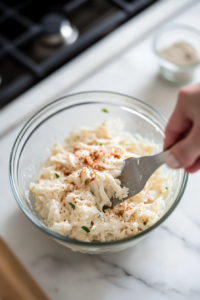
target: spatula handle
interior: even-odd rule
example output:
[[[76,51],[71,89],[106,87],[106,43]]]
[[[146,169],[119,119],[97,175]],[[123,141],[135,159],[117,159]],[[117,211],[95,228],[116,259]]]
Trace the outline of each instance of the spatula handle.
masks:
[[[166,158],[170,150],[169,149],[165,151],[157,154],[155,155],[154,156],[155,160],[156,158],[156,163],[158,166],[158,167],[160,166],[166,162]]]

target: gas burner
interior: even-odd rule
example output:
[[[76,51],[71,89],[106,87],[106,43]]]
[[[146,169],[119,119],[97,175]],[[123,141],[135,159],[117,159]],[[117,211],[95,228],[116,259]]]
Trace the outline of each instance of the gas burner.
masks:
[[[55,47],[59,46],[64,43],[68,45],[72,44],[77,40],[78,36],[78,31],[65,17],[60,14],[56,14],[54,13],[46,15],[42,18],[41,23],[43,27],[42,37],[41,35],[40,41],[44,46],[51,47]]]
[[[28,89],[33,86],[60,67],[68,62],[106,36],[122,24],[130,19],[150,5],[159,0],[49,0],[47,5],[41,5],[42,1],[26,0],[0,0],[0,109]]]

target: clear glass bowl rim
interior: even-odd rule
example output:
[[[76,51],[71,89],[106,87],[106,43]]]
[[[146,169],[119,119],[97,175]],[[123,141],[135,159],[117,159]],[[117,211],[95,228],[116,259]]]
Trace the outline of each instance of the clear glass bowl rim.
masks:
[[[191,26],[179,23],[175,24],[171,24],[163,26],[162,28],[157,31],[154,37],[153,42],[153,50],[156,56],[160,59],[168,63],[169,65],[178,67],[179,68],[183,70],[185,70],[190,69],[199,65],[200,63],[200,57],[196,64],[193,64],[189,66],[181,66],[173,63],[167,60],[161,56],[158,52],[156,48],[157,43],[159,39],[164,33],[173,29],[182,29],[194,32],[195,33],[200,37],[200,31],[197,29]]]
[[[167,218],[174,210],[180,201],[185,190],[187,183],[188,179],[188,175],[185,171],[184,173],[181,186],[178,194],[174,202],[166,213],[153,225],[147,229],[141,232],[130,237],[114,241],[98,242],[88,242],[72,239],[64,236],[52,231],[46,227],[41,223],[37,222],[33,216],[30,212],[26,210],[21,201],[15,188],[15,181],[13,169],[13,162],[15,158],[15,154],[18,148],[20,142],[25,133],[29,127],[39,115],[47,109],[52,107],[55,103],[61,101],[66,100],[71,97],[85,94],[100,93],[105,93],[109,94],[122,96],[128,98],[145,106],[151,110],[159,116],[166,124],[167,122],[165,117],[156,110],[149,105],[138,99],[137,98],[125,95],[125,94],[101,90],[103,91],[86,91],[67,95],[60,98],[48,104],[41,109],[32,116],[25,124],[19,133],[15,141],[11,150],[10,158],[9,163],[9,176],[11,188],[15,198],[19,206],[24,213],[33,223],[37,228],[51,236],[51,237],[65,242],[69,244],[74,244],[82,246],[90,247],[94,246],[101,247],[126,243],[143,237],[152,231],[156,228],[167,219]],[[30,133],[28,137],[22,146],[22,150],[31,135]],[[78,105],[86,104],[86,102],[80,102]],[[98,101],[94,101],[90,103],[101,103]],[[41,124],[46,120],[49,116],[43,120]],[[70,106],[65,108],[68,109]],[[36,129],[34,128],[32,132]]]

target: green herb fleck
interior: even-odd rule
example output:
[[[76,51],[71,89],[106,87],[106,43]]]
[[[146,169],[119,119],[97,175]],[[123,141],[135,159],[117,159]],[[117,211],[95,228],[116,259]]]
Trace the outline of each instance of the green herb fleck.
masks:
[[[104,145],[102,144],[104,143],[100,143],[100,146]]]
[[[75,209],[75,205],[73,203],[69,203],[71,206],[74,211]]]
[[[81,136],[77,136],[77,139],[81,138],[79,137]]]
[[[92,191],[91,192],[94,196],[94,192]]]
[[[111,233],[109,233],[109,235],[114,235]]]
[[[166,191],[168,188],[169,187],[165,187]]]
[[[144,227],[147,223],[148,222],[143,222]]]
[[[100,218],[100,215],[97,217]]]
[[[105,126],[107,124],[104,123],[101,125]]]
[[[80,227],[88,233],[91,231],[85,226]]]
[[[60,177],[56,172],[55,174],[56,178],[59,178]]]
[[[103,107],[102,112],[108,113],[110,112],[106,109],[104,108]]]

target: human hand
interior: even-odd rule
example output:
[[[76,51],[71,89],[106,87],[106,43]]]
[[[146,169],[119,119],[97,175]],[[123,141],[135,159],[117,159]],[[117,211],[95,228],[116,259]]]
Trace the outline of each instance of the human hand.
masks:
[[[195,85],[181,88],[178,94],[178,98],[175,109],[170,118],[165,130],[164,150],[165,150],[172,146],[166,160],[167,165],[172,168],[176,169],[180,168],[184,168],[188,173],[193,173],[200,169],[200,83]]]

